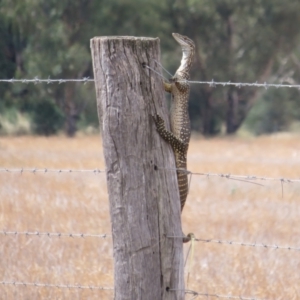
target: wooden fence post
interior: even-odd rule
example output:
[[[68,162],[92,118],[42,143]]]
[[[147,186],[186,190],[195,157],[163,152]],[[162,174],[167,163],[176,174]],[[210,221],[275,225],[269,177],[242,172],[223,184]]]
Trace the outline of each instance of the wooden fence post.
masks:
[[[157,132],[151,116],[158,112],[169,125],[167,107],[161,78],[156,74],[143,66],[144,62],[161,74],[161,69],[157,67],[155,60],[160,62],[160,42],[158,38],[125,37],[96,37],[91,40],[91,47],[99,118],[102,135],[106,167],[113,240],[115,293],[115,300],[128,300],[147,299],[151,300],[184,299],[184,280],[183,251],[182,238],[168,238],[168,236],[182,236],[179,198],[173,153],[169,145],[163,141]]]

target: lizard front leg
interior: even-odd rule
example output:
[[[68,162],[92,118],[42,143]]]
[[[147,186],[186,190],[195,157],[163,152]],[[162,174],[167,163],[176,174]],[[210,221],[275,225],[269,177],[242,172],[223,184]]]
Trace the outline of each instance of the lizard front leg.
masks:
[[[172,85],[170,83],[164,82],[163,81],[164,86],[164,90],[167,92],[171,93],[172,89]]]

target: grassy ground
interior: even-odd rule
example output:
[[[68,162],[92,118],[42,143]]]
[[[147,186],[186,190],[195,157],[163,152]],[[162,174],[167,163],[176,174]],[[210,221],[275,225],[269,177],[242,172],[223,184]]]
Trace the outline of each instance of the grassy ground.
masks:
[[[282,189],[280,182],[262,181],[263,186],[222,178],[197,176],[193,175],[190,192],[183,214],[183,232],[194,232],[197,237],[205,239],[217,239],[300,247],[300,228],[299,224],[300,210],[300,183],[284,184]],[[104,174],[79,173],[75,174],[33,173],[13,174],[0,172],[0,230],[87,233],[91,234],[110,233],[109,212],[105,178]],[[194,258],[186,272],[190,273],[186,288],[200,292],[227,295],[240,295],[271,299],[300,299],[300,251],[286,250],[196,242]],[[91,238],[49,237],[0,235],[0,281],[42,282],[56,284],[77,284],[113,287],[112,239]],[[300,178],[300,140],[299,136],[278,135],[253,139],[209,139],[193,138],[189,152],[189,169],[196,172],[243,174],[277,177]],[[21,167],[89,169],[104,168],[101,142],[99,137],[79,137],[75,139],[60,137],[46,138],[34,137],[0,138],[0,167],[15,168]],[[12,286],[0,285],[0,299],[113,299],[112,292],[108,291]],[[216,299],[210,296],[203,299]],[[189,246],[185,245],[185,254]]]

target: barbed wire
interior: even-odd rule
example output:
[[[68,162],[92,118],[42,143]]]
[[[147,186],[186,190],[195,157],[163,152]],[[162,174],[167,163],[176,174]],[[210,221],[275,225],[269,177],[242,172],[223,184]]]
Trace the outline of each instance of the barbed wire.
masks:
[[[0,281],[0,284],[5,285],[24,286],[24,287],[31,286],[39,287],[56,288],[65,289],[63,288],[72,289],[81,289],[100,290],[114,290],[114,288],[112,287],[107,287],[87,285],[73,284],[55,284],[45,283],[31,282],[11,281]]]
[[[292,179],[293,178],[275,177],[269,177],[257,175],[238,175],[227,173],[219,173],[197,172],[193,172],[188,170],[172,168],[165,168],[157,167],[156,170],[166,170],[183,172],[189,175],[203,176],[208,178],[212,177],[216,177],[228,179],[245,181],[249,182],[256,181],[278,181],[284,183],[293,183],[300,182],[300,178],[296,178]],[[0,172],[11,173],[19,173],[21,174],[26,172],[35,174],[38,173],[92,173],[97,174],[106,172],[106,170],[94,169],[61,169],[39,168],[7,168],[1,167]]]
[[[230,179],[239,179],[252,180],[271,181],[278,181],[288,183],[296,182],[300,182],[300,179],[294,179],[279,177],[268,177],[253,175],[238,175],[219,173],[192,173],[190,174],[203,176],[210,177],[218,177]]]
[[[234,86],[239,88],[242,87],[262,87],[266,89],[271,87],[280,88],[295,88],[300,89],[300,84],[278,83],[271,83],[263,82],[265,83],[251,82],[242,82],[220,81],[215,81],[213,79],[209,81],[200,81],[192,80],[178,81],[181,82],[187,82],[191,84],[196,84],[209,85],[210,87],[223,86]],[[94,82],[94,78],[85,77],[78,79],[52,79],[49,77],[46,79],[41,79],[36,76],[36,77],[29,79],[30,78],[17,79],[13,78],[9,79],[0,79],[0,82],[7,83],[13,83],[11,84],[17,83],[30,84],[28,83],[38,84],[45,83],[49,84],[56,83],[60,84],[70,82],[80,82],[84,83],[90,82]],[[152,71],[156,71],[150,67],[146,65],[144,66]],[[162,74],[157,74],[160,75]]]
[[[271,88],[269,87],[282,88],[295,88],[300,89],[300,84],[291,84],[285,83],[287,84],[281,83],[278,84],[274,83],[266,83],[268,82],[261,83],[255,82],[251,83],[243,82],[230,82],[232,81],[224,82],[217,82],[212,79],[211,81],[187,81],[188,83],[193,84],[198,84],[209,85],[210,87],[223,86],[223,87],[228,86],[234,86],[239,88],[244,87],[262,87],[266,89]],[[187,82],[185,81],[179,81],[182,82]]]
[[[104,239],[112,236],[109,234],[100,234],[78,233],[72,233],[50,232],[28,231],[11,231],[1,230],[0,235],[7,236],[35,236],[39,237],[43,236],[52,237],[57,237],[84,238],[90,237],[95,238],[102,238]],[[227,245],[234,245],[250,247],[255,248],[277,249],[284,250],[289,250],[300,251],[300,247],[288,246],[278,246],[277,244],[271,245],[264,243],[260,243],[240,242],[229,240],[214,239],[194,238],[194,241],[198,242],[209,243],[213,243]],[[169,238],[178,238],[182,239],[184,236],[166,236]]]
[[[1,232],[0,230],[0,235],[8,236],[11,235],[15,236],[19,235],[32,236],[39,236],[58,237],[62,237],[81,238],[94,237],[98,238],[102,238],[104,239],[108,237],[111,237],[111,235],[107,234],[98,234],[78,233],[71,233],[51,232],[45,232],[33,231],[35,232],[27,231],[8,231],[2,230]]]
[[[265,299],[253,297],[237,296],[232,295],[228,295],[213,293],[215,294],[210,293],[198,292],[191,290],[185,290],[184,289],[185,294],[190,294],[193,296],[195,296],[190,300],[195,299],[199,296],[208,297],[213,297],[221,299],[232,299],[249,300],[265,300]],[[184,290],[177,289],[170,289],[170,291],[182,291]]]
[[[95,286],[91,285],[69,284],[56,284],[46,283],[34,282],[12,281],[0,281],[0,284],[5,285],[21,286],[26,287],[32,286],[35,287],[53,288],[66,289],[76,289],[97,290],[114,290],[114,288],[112,287]],[[251,297],[238,296],[217,294],[203,293],[190,290],[169,289],[169,291],[184,291],[185,294],[190,294],[196,297],[200,296],[211,297],[221,298],[228,299],[252,300],[264,300],[259,298]]]
[[[248,247],[257,248],[273,249],[278,250],[278,249],[283,250],[289,250],[300,251],[300,247],[288,246],[279,246],[276,244],[273,245],[261,243],[240,242],[229,240],[214,239],[194,238],[194,241],[198,242],[209,243],[214,243],[222,245],[235,245]],[[181,236],[166,236],[169,238],[177,238],[182,239],[185,237]]]
[[[75,82],[83,82],[84,84],[88,82],[94,82],[94,79],[90,79],[89,77],[84,77],[81,79],[52,79],[49,77],[46,79],[41,79],[36,76],[37,77],[35,77],[31,79],[13,79],[15,78],[7,79],[0,79],[0,82],[7,83],[13,83],[11,84],[18,83],[23,83],[27,84],[32,83],[36,84],[45,83],[49,84],[53,83],[57,83],[62,84],[60,83]]]
[[[0,172],[15,173],[19,173],[21,174],[25,172],[34,173],[34,174],[39,173],[95,173],[93,174],[104,173],[105,171],[106,170],[94,169],[59,169],[39,168],[11,168],[13,169],[5,168],[0,168]]]
[[[211,177],[217,177],[230,179],[237,180],[248,181],[246,182],[258,180],[265,181],[278,181],[286,183],[299,182],[300,182],[300,178],[293,179],[281,177],[269,177],[257,175],[236,175],[229,173],[218,173],[198,172],[194,172],[187,170],[183,169],[171,168],[165,168],[157,167],[158,170],[166,170],[177,171],[185,173],[192,175],[204,176],[208,178]]]
[[[198,292],[191,290],[184,290],[185,294],[190,294],[193,296],[195,296],[190,300],[195,299],[199,296],[208,297],[213,297],[221,299],[232,299],[249,300],[265,300],[265,299],[254,297],[236,296],[232,295],[228,295],[213,293],[208,293]],[[183,290],[175,289],[170,289],[170,291],[181,291]]]

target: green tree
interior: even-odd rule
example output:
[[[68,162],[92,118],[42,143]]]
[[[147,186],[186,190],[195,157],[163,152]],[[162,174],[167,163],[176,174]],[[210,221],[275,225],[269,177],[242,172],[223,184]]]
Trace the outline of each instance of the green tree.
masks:
[[[5,19],[0,19],[0,37],[1,35],[0,44],[0,78],[2,79],[11,78],[15,75],[17,61],[18,59],[18,55],[13,47],[13,37],[11,34],[11,27],[6,25]],[[6,91],[10,88],[8,83],[4,83],[0,85],[0,108],[5,105],[4,98]],[[0,4],[1,6],[1,1]]]
[[[146,33],[155,32],[153,21],[157,19],[156,24],[159,24],[159,19],[151,8],[153,3],[140,1],[113,1],[104,0],[100,1],[84,0],[73,1],[65,0],[56,0],[40,1],[26,0],[22,1],[14,0],[1,0],[1,14],[6,16],[7,22],[13,29],[11,34],[23,40],[22,47],[14,43],[12,52],[19,48],[19,62],[15,77],[63,78],[93,77],[89,44],[91,37],[102,35],[138,35],[142,32]],[[90,83],[85,85],[69,83],[58,85],[37,85],[33,87],[13,87],[11,91],[13,97],[22,98],[21,110],[28,110],[36,109],[36,103],[51,98],[55,101],[63,113],[65,121],[65,131],[69,136],[73,136],[77,129],[77,123],[80,118],[92,119],[84,115],[92,112],[94,124],[96,118],[94,85]],[[139,11],[139,14],[132,14],[133,11]],[[33,121],[38,120],[34,117]]]
[[[283,54],[287,56],[294,50],[299,37],[300,13],[300,3],[295,0],[291,0],[283,2],[278,0],[256,0],[252,1],[222,0],[213,1],[205,0],[175,1],[166,1],[167,10],[165,16],[169,18],[174,30],[187,35],[195,41],[197,49],[194,67],[191,78],[203,81],[222,81],[243,82],[267,81],[277,72],[278,64]],[[195,109],[199,108],[199,114],[201,118],[201,131],[205,134],[213,134],[219,131],[222,123],[226,123],[226,132],[230,134],[235,133],[241,125],[258,98],[258,89],[243,87],[239,88],[235,87],[217,88],[210,86],[196,86],[192,92],[191,107]],[[191,116],[195,117],[196,113],[191,111]]]
[[[158,36],[161,40],[163,65],[174,72],[178,66],[181,54],[180,49],[171,36],[172,31],[187,35],[195,41],[197,50],[191,79],[205,81],[228,81],[261,82],[273,80],[282,68],[282,60],[290,57],[299,43],[300,3],[295,0],[255,0],[251,1],[229,0],[168,0],[164,1],[154,0],[101,0],[97,1],[87,0],[49,0],[45,1],[25,0],[0,0],[0,31],[4,33],[5,38],[1,41],[6,54],[0,53],[0,65],[6,72],[2,77],[31,78],[37,76],[41,78],[72,78],[93,77],[89,41],[93,36],[112,35]],[[258,88],[216,87],[205,85],[192,85],[190,108],[193,129],[201,131],[206,135],[217,134],[224,123],[228,135],[237,131],[253,106],[262,95]],[[55,102],[64,117],[64,130],[70,137],[75,134],[79,120],[90,120],[93,124],[97,124],[94,87],[92,83],[84,84],[67,83],[69,84],[35,85],[30,86],[20,85],[1,86],[4,99],[16,99],[10,102],[20,109],[28,111],[36,109],[36,103],[43,101]]]

